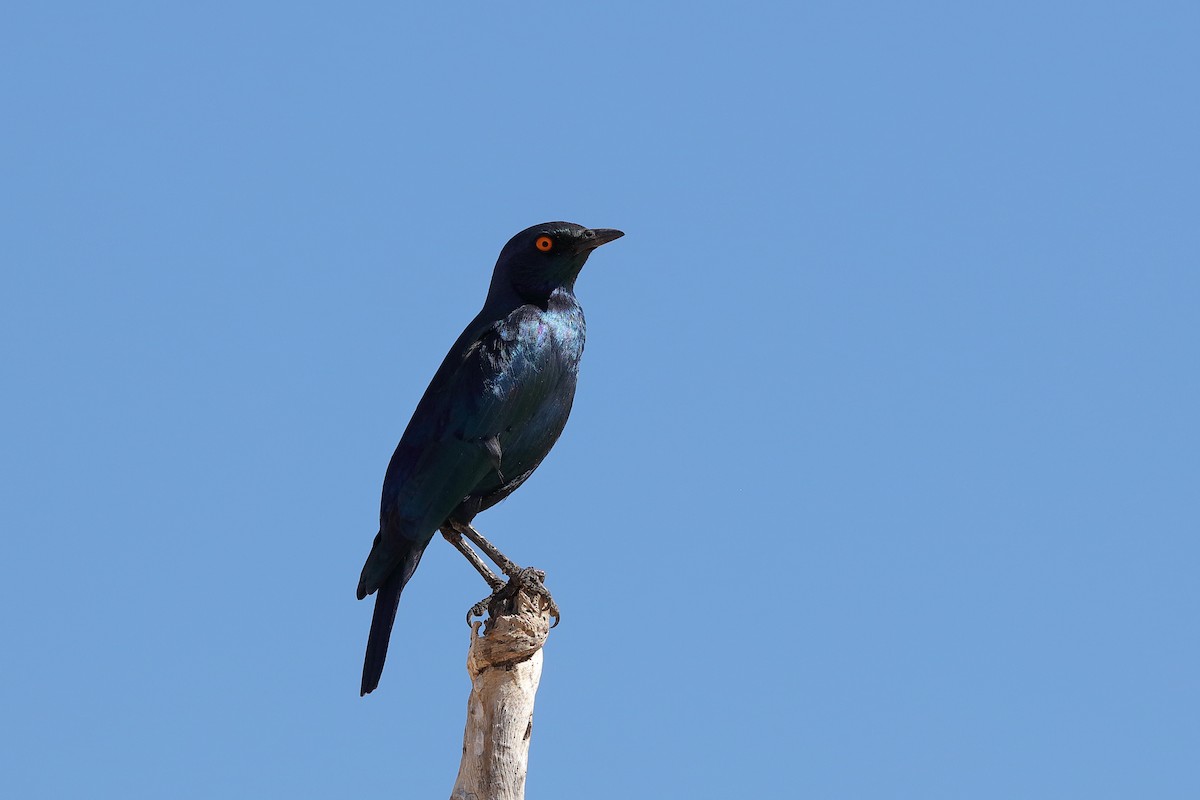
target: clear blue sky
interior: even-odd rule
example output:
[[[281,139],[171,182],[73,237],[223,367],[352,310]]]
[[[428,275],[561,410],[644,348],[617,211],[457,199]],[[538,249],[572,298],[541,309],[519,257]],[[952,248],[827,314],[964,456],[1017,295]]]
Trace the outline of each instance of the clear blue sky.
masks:
[[[32,3],[6,9],[0,28],[0,349],[3,359],[0,795],[23,798],[446,797],[457,765],[467,695],[465,611],[485,589],[458,554],[437,540],[406,593],[381,691],[361,700],[357,685],[371,606],[353,595],[375,529],[382,472],[413,407],[449,344],[481,304],[497,251],[514,231],[559,218],[628,232],[593,258],[577,285],[590,327],[575,413],[559,446],[525,488],[478,523],[517,560],[546,568],[565,617],[548,644],[531,756],[530,798],[1200,798],[1200,331],[1200,11],[1195,3],[637,3]]]

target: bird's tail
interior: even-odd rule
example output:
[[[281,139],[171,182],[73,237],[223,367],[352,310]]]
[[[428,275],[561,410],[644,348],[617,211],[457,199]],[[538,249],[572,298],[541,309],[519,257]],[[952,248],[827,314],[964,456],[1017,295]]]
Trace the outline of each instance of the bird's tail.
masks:
[[[376,602],[372,618],[364,662],[360,696],[364,696],[378,687],[386,658],[391,633],[394,623],[402,591],[416,569],[424,549],[424,544],[412,542],[403,555],[402,561],[376,591]]]

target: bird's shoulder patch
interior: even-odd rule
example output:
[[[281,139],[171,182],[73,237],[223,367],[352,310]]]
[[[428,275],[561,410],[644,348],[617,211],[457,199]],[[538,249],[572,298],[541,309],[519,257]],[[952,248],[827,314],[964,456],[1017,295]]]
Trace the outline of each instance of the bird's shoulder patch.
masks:
[[[543,319],[543,312],[540,308],[530,305],[523,305],[512,312],[506,317],[496,323],[497,333],[504,342],[528,341],[531,335],[536,335],[538,326],[544,326]]]

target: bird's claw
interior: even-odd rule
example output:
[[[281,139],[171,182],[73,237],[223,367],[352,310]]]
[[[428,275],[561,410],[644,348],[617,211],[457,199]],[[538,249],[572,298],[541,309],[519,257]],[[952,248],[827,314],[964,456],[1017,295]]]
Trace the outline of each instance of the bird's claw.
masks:
[[[534,568],[523,568],[513,576],[510,576],[510,584],[515,577],[518,584],[516,589],[523,590],[528,594],[540,598],[543,606],[555,620],[550,627],[556,627],[561,618],[560,611],[551,594],[545,585],[546,575],[544,571]]]
[[[468,611],[466,615],[466,623],[471,626],[475,617],[482,618],[487,610],[487,602],[492,598],[488,597],[473,605]]]
[[[541,606],[554,618],[550,628],[556,627],[561,619],[561,613],[551,594],[545,585],[545,572],[535,568],[516,568],[508,575],[509,580],[490,595],[472,606],[467,613],[467,622],[469,626],[476,617],[482,618],[486,614],[493,618],[506,614],[511,614],[518,610],[514,606],[518,594],[523,591],[528,595],[540,598]]]

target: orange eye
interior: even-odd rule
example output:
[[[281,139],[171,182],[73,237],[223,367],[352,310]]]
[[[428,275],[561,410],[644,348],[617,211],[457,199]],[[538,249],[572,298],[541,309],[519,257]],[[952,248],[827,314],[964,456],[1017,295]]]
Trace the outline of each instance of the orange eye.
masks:
[[[550,237],[546,236],[541,236],[536,240],[535,245],[537,249],[543,252],[547,252],[551,250],[553,246],[553,243]]]

